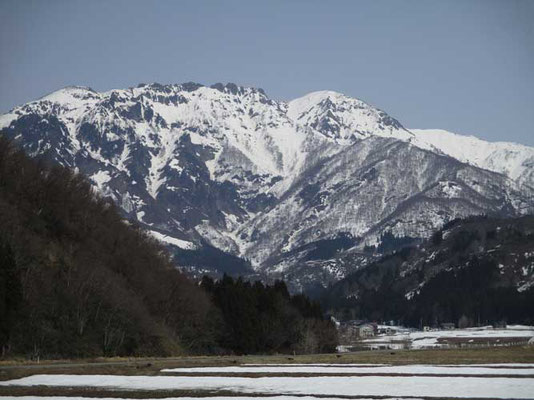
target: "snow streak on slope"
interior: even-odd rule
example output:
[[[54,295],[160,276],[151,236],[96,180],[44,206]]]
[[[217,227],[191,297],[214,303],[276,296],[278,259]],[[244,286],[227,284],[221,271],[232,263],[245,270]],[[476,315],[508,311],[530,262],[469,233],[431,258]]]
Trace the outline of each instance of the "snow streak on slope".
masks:
[[[171,237],[168,236],[155,231],[148,231],[151,236],[164,243],[167,243],[183,249],[189,250],[193,250],[197,247],[191,242]]]

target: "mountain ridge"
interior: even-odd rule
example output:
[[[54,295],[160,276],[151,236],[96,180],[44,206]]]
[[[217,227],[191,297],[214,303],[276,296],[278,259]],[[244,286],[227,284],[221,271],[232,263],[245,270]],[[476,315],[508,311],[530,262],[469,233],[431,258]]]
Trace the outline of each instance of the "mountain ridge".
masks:
[[[275,270],[286,274],[297,264],[287,265],[283,258],[300,246],[348,234],[360,246],[378,244],[377,240],[386,232],[399,236],[424,237],[450,219],[475,214],[521,215],[534,209],[533,190],[527,182],[534,178],[528,153],[519,163],[522,170],[514,180],[500,173],[478,168],[438,148],[436,141],[424,140],[424,134],[405,129],[400,122],[365,102],[331,91],[314,92],[289,102],[270,100],[263,90],[228,84],[215,84],[210,87],[193,83],[175,85],[151,84],[99,93],[84,87],[68,87],[16,108],[0,117],[0,132],[19,143],[30,155],[47,158],[85,173],[100,191],[118,204],[128,218],[136,220],[156,236],[185,250],[202,249],[203,242],[236,256],[248,258],[257,272]],[[511,173],[515,160],[512,153],[501,172]]]
[[[387,116],[394,124],[408,132],[405,136],[395,136],[396,139],[405,140],[421,148],[433,151],[438,151],[464,162],[486,169],[502,173],[514,179],[519,178],[520,172],[511,170],[511,168],[498,169],[488,163],[489,160],[480,160],[480,158],[488,159],[492,153],[502,150],[519,153],[523,152],[522,158],[526,160],[530,169],[534,164],[534,147],[514,142],[500,141],[493,142],[482,139],[474,135],[468,135],[455,133],[442,129],[433,129],[405,128],[395,119]],[[12,112],[29,104],[41,101],[51,101],[60,103],[74,99],[83,99],[85,94],[87,99],[94,99],[99,96],[111,96],[115,93],[129,91],[133,93],[140,88],[153,87],[159,88],[166,87],[180,87],[187,91],[191,91],[202,87],[211,89],[215,88],[220,91],[241,92],[249,91],[261,93],[266,96],[265,91],[259,88],[239,86],[231,83],[226,85],[219,83],[208,86],[193,82],[189,82],[182,84],[163,85],[156,83],[139,85],[125,89],[114,89],[98,92],[87,86],[71,85],[44,95],[34,101],[15,107],[2,115],[0,122],[0,128],[7,127],[15,116],[9,117]],[[286,104],[288,108],[287,114],[294,120],[298,120],[304,111],[301,104],[299,113],[297,104],[319,98],[324,101],[332,98],[348,100],[375,109],[379,112],[384,112],[369,103],[357,98],[353,98],[342,93],[330,90],[318,90],[288,101],[278,101],[279,104]],[[469,151],[478,152],[473,157],[461,146],[451,146],[451,143],[459,140],[469,147]],[[525,182],[532,187],[533,178]],[[315,104],[312,100],[311,105]]]

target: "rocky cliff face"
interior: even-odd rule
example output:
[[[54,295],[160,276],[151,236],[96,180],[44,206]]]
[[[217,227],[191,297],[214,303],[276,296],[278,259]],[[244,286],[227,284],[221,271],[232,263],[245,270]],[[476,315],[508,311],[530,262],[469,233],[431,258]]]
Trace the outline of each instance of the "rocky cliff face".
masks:
[[[218,84],[208,87],[193,83],[177,85],[140,85],[135,88],[98,93],[88,88],[69,87],[17,108],[0,117],[0,133],[13,139],[31,155],[47,158],[76,169],[87,176],[103,194],[112,198],[121,208],[128,219],[136,221],[182,254],[201,252],[210,246],[230,255],[248,259],[256,272],[288,276],[301,284],[323,283],[343,277],[359,263],[339,261],[346,255],[352,260],[364,246],[377,245],[385,233],[400,237],[423,238],[452,218],[476,214],[520,215],[532,212],[534,205],[528,147],[524,158],[509,153],[494,165],[471,161],[468,154],[453,154],[450,143],[443,144],[418,131],[412,133],[390,116],[362,101],[333,92],[316,92],[286,103],[272,100],[260,89]],[[216,255],[213,262],[195,262],[195,268],[204,272],[217,267]]]

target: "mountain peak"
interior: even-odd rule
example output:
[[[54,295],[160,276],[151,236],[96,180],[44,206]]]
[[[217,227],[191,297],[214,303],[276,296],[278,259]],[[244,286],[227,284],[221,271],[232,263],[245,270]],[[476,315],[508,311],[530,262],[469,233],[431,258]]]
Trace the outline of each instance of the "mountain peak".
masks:
[[[404,139],[410,135],[399,122],[382,111],[361,100],[333,91],[317,91],[288,102],[288,116],[298,124],[308,126],[321,132],[326,136],[341,143],[348,143],[374,135]]]
[[[84,86],[79,86],[71,85],[58,90],[48,94],[38,99],[38,101],[48,100],[52,102],[63,103],[72,101],[74,99],[82,99],[93,98],[99,94],[91,88]]]
[[[216,83],[210,86],[210,88],[215,89],[219,91],[234,94],[243,94],[247,92],[258,92],[265,95],[264,89],[258,88],[254,88],[242,86],[230,82],[225,84],[220,83]]]
[[[317,91],[311,92],[295,100],[303,99],[307,99],[311,102],[313,102],[317,103],[323,100],[328,98],[335,99],[349,98],[350,100],[350,97],[342,93],[330,90],[320,90],[322,91]]]
[[[301,97],[292,100],[288,102],[289,108],[288,113],[294,120],[299,119],[302,115],[311,109],[314,108],[327,105],[332,106],[337,103],[349,100],[358,101],[357,99],[353,99],[341,93],[327,90],[317,91],[309,93]]]
[[[156,82],[148,84],[141,83],[136,86],[135,89],[145,89],[168,92],[169,91],[178,91],[193,92],[201,88],[205,88],[214,89],[222,93],[227,93],[235,95],[240,95],[250,93],[259,93],[266,96],[265,91],[260,88],[248,87],[229,82],[225,84],[220,82],[212,84],[209,87],[203,84],[195,82],[188,82],[177,84],[162,84]]]

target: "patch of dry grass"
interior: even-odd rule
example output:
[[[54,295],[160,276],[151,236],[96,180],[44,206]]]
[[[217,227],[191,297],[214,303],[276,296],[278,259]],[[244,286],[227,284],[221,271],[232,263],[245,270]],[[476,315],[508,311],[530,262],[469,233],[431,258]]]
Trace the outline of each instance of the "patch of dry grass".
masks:
[[[384,363],[397,365],[404,364],[459,364],[482,363],[534,363],[534,346],[518,346],[514,347],[499,347],[468,349],[446,349],[363,351],[359,352],[338,354],[316,354],[291,356],[285,355],[212,356],[196,356],[169,358],[150,358],[75,360],[57,360],[38,363],[23,362],[19,363],[15,362],[0,364],[0,380],[7,380],[37,374],[98,374],[121,375],[156,375],[164,368],[215,366],[227,366],[253,363],[258,364],[327,363]]]

